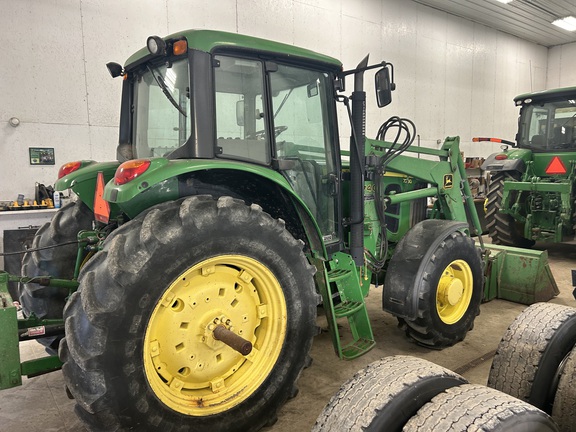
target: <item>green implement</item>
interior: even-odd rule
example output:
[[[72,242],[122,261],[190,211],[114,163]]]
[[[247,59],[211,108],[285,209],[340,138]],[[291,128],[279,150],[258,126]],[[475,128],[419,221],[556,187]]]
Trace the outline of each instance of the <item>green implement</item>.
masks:
[[[16,305],[8,291],[8,282],[30,282],[33,278],[13,276],[0,270],[0,329],[0,365],[0,390],[18,386],[22,384],[22,376],[33,377],[61,369],[62,363],[56,354],[21,362],[19,347],[19,342],[64,333],[64,321],[60,319],[40,319],[33,313],[25,319],[18,318]],[[47,286],[55,286],[71,290],[75,289],[78,285],[77,281],[57,279],[46,277],[34,278],[34,282]]]
[[[549,266],[547,251],[530,250],[491,244],[487,246],[484,258],[486,271],[486,278],[484,292],[484,302],[497,298],[528,305],[538,302],[545,302],[558,295],[559,291]]]

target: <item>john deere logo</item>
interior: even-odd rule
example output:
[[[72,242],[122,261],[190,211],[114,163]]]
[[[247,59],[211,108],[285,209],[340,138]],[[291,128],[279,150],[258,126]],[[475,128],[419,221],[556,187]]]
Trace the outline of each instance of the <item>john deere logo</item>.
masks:
[[[445,175],[444,176],[444,189],[451,189],[453,186],[453,175],[451,174],[447,174]]]

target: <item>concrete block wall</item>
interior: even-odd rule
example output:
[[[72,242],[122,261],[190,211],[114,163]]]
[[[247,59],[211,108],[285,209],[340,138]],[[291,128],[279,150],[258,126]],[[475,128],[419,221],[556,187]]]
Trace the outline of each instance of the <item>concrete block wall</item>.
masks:
[[[31,197],[35,181],[53,185],[60,164],[77,159],[113,160],[115,155],[121,83],[109,77],[104,63],[111,61],[122,63],[132,53],[143,46],[148,35],[164,35],[188,28],[208,28],[242,33],[306,47],[341,59],[346,68],[352,68],[369,52],[373,62],[386,60],[394,63],[397,86],[392,106],[377,110],[369,88],[368,135],[374,136],[379,125],[393,114],[407,117],[416,122],[422,145],[437,147],[437,141],[449,135],[460,135],[466,156],[483,156],[497,150],[496,144],[471,145],[472,136],[492,135],[513,140],[517,114],[511,99],[518,93],[547,88],[548,52],[546,48],[407,0],[214,0],[124,0],[21,0],[4,2],[0,22],[4,50],[0,70],[0,199],[14,199],[19,192]],[[56,166],[29,166],[28,147],[54,147],[56,156]],[[349,128],[347,119],[342,115],[340,126],[343,146],[347,147]],[[12,128],[7,121],[12,117],[19,118],[21,125]]]

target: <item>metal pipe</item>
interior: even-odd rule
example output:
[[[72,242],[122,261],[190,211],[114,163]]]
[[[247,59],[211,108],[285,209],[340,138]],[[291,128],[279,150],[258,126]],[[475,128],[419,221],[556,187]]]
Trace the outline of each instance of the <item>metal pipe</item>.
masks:
[[[364,71],[368,63],[368,56],[366,56],[358,66],[358,70],[354,76],[354,91],[351,96],[352,102],[352,125],[353,129],[350,144],[350,169],[351,173],[350,188],[350,217],[351,221],[350,244],[350,253],[356,265],[361,267],[364,263],[364,175],[365,165],[364,161],[365,147],[365,108],[366,94],[363,90],[363,77]]]

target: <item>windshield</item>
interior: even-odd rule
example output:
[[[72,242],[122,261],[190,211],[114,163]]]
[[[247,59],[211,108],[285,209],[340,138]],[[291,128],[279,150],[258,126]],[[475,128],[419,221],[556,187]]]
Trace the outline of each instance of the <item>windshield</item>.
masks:
[[[520,147],[532,149],[536,151],[571,150],[576,149],[576,101],[572,100],[561,100],[524,106],[521,112],[518,142]]]
[[[149,157],[164,156],[184,144],[190,136],[190,121],[189,70],[187,58],[173,62],[170,67],[165,64],[154,66],[148,64],[142,70],[141,74],[137,76],[135,84],[133,141],[135,145],[136,157]]]

